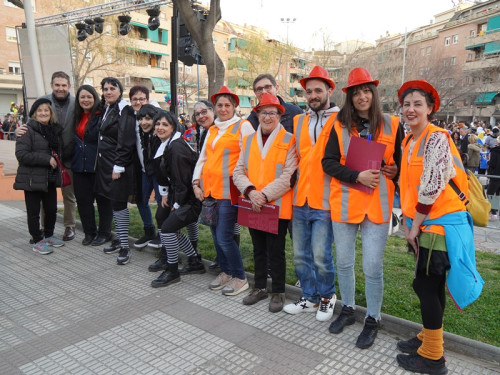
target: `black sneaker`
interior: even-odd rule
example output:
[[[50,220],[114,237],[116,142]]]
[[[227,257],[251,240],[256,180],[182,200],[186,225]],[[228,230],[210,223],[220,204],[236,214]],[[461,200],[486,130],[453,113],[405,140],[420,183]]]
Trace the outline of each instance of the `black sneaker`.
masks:
[[[119,250],[119,254],[117,258],[117,264],[120,265],[124,265],[130,262],[130,249],[128,248],[122,248]]]
[[[422,345],[422,341],[416,337],[414,337],[410,339],[405,341],[401,340],[397,342],[397,347],[400,351],[404,353],[411,354],[417,353],[418,348]]]
[[[95,235],[91,234],[85,234],[85,238],[82,241],[82,245],[87,246],[91,244],[95,237]]]
[[[418,354],[398,354],[396,357],[399,365],[403,368],[408,371],[420,373],[424,374],[439,375],[445,375],[448,373],[448,369],[446,368],[444,356],[437,360],[433,360],[423,357]]]
[[[331,324],[329,327],[329,332],[331,333],[338,334],[342,332],[345,326],[354,324],[355,322],[354,310],[353,307],[346,306],[344,305],[340,314]]]
[[[104,246],[103,252],[106,254],[110,254],[118,252],[121,248],[119,239],[114,239],[109,246],[105,247]]]
[[[366,349],[373,345],[373,344],[378,332],[378,323],[373,317],[369,316],[365,319],[364,327],[356,342],[356,347],[363,349]]]
[[[157,235],[154,239],[149,241],[147,245],[148,246],[154,248],[161,248],[162,246],[161,241],[159,235]]]
[[[154,240],[156,237],[155,231],[155,227],[145,227],[144,230],[145,234],[139,239],[134,243],[134,247],[138,248],[142,248],[148,245],[150,241]]]

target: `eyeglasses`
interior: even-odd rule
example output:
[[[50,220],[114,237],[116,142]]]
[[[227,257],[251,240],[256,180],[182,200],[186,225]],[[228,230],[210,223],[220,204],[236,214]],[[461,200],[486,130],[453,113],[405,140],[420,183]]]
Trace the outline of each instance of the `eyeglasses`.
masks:
[[[196,112],[194,113],[194,117],[197,118],[207,115],[208,111],[208,109],[205,109],[199,112]]]
[[[268,112],[262,111],[257,114],[263,118],[266,118],[264,117],[269,116],[269,118],[273,119],[277,117],[279,115],[278,112]]]
[[[263,86],[255,87],[254,92],[259,93],[264,91],[268,92],[269,91],[273,88],[273,85],[271,84],[270,84]]]
[[[139,103],[137,102],[144,103],[147,101],[147,98],[143,97],[145,98],[133,98],[132,97],[131,102]]]

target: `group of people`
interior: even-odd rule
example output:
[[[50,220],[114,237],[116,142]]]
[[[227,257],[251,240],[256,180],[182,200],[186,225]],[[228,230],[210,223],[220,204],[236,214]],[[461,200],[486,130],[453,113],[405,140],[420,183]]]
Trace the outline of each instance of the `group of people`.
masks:
[[[356,341],[357,348],[365,349],[373,345],[379,328],[384,290],[383,260],[395,193],[399,184],[405,236],[416,255],[417,263],[413,287],[420,300],[423,328],[416,337],[398,343],[398,364],[407,370],[441,375],[447,372],[443,355],[443,314],[445,306],[445,281],[458,307],[464,307],[479,297],[483,281],[475,269],[472,221],[463,204],[448,182],[452,180],[467,195],[467,179],[460,155],[449,133],[429,122],[441,103],[437,91],[424,80],[405,82],[398,93],[404,123],[411,131],[405,136],[399,118],[382,113],[377,87],[379,82],[364,68],[354,68],[349,75],[342,109],[330,101],[335,85],[324,68],[316,66],[301,81],[309,107],[306,113],[277,95],[279,87],[271,74],[261,74],[252,83],[258,102],[246,120],[238,116],[239,98],[225,85],[208,100],[195,103],[193,118],[196,125],[197,153],[183,137],[184,129],[175,116],[149,103],[149,90],[141,86],[133,86],[129,91],[130,104],[123,100],[123,87],[116,78],[108,77],[101,82],[101,101],[93,88],[85,85],[78,89],[70,125],[63,126],[50,98],[40,98],[32,106],[27,129],[19,138],[16,152],[20,165],[15,187],[25,190],[29,229],[34,241],[34,250],[45,253],[64,243],[53,236],[55,217],[55,188],[61,183],[57,160],[70,161],[75,195],[85,233],[84,245],[105,243],[111,239],[111,219],[115,220],[117,239],[104,249],[105,253],[118,252],[117,264],[128,264],[131,254],[128,242],[129,202],[138,203],[146,234],[134,244],[139,247],[157,240],[161,248],[159,258],[147,268],[152,272],[163,271],[152,283],[152,287],[163,287],[180,281],[180,274],[205,272],[197,247],[199,215],[207,216],[217,256],[218,274],[208,287],[229,297],[248,291],[241,303],[250,306],[270,297],[268,309],[274,313],[282,311],[293,315],[311,311],[319,321],[331,321],[337,299],[335,283],[336,273],[342,301],[341,313],[329,326],[330,333],[339,334],[355,321],[355,244],[358,230],[361,234],[363,268],[367,308],[363,328]],[[238,196],[246,198],[255,214],[269,208],[277,210],[278,222],[273,231],[249,228],[253,246],[255,277],[252,287],[248,284],[239,247],[238,208],[234,201]],[[295,268],[302,292],[300,300],[285,305],[285,242],[287,230],[292,238]],[[372,146],[371,142],[381,147],[380,157],[367,156],[364,152],[349,152],[350,145]],[[147,201],[154,189],[158,206],[155,218],[159,231],[157,236]],[[180,269],[178,262],[179,248],[188,256],[188,262]],[[45,211],[43,234],[39,227],[40,201]],[[99,210],[99,229],[94,220],[94,199]],[[268,275],[271,279],[270,294],[267,288]]]

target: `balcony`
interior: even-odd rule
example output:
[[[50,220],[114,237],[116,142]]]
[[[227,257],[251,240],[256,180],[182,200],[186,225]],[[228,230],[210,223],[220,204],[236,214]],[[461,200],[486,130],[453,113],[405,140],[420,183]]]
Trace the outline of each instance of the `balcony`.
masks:
[[[465,47],[465,49],[472,49],[480,47],[486,44],[491,42],[500,41],[500,32],[495,32],[497,33],[492,33],[481,35],[475,36],[477,37],[472,37],[466,38],[465,43],[464,41]]]
[[[1,69],[0,72],[0,89],[9,90],[22,90],[22,75],[20,74],[14,74],[7,72],[3,69]]]
[[[500,55],[488,55],[472,60],[466,61],[463,68],[464,72],[469,71],[480,70],[490,68],[498,68],[500,65]]]

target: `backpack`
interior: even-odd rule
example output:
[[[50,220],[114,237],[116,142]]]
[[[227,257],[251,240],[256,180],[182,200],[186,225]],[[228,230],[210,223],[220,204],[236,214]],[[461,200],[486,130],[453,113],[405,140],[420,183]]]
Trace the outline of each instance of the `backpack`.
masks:
[[[471,215],[473,220],[473,224],[477,226],[486,227],[488,224],[491,205],[485,193],[482,185],[473,173],[469,170],[467,170],[467,176],[469,191],[469,197],[466,196],[458,187],[453,180],[449,181],[450,185],[457,194],[462,202],[465,204],[467,210]]]

